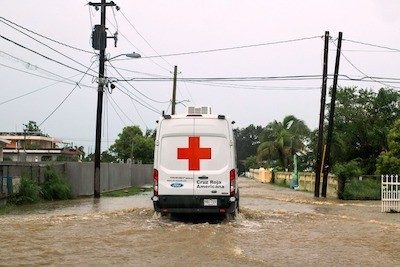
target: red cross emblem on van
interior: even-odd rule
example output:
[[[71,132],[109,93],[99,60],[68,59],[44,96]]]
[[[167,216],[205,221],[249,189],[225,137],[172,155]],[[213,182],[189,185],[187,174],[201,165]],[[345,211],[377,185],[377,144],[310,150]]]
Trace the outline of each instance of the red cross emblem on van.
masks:
[[[205,159],[211,159],[211,148],[201,148],[200,145],[200,137],[196,136],[191,136],[193,137],[189,137],[189,147],[187,148],[177,148],[177,158],[180,159],[187,159],[188,161],[188,169],[192,171],[200,170],[200,160]]]

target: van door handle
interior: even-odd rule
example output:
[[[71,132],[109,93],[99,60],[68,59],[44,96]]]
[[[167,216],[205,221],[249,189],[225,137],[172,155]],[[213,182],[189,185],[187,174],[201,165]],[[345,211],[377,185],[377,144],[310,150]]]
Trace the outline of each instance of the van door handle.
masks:
[[[208,179],[208,177],[203,175],[204,176],[197,177],[200,179]]]

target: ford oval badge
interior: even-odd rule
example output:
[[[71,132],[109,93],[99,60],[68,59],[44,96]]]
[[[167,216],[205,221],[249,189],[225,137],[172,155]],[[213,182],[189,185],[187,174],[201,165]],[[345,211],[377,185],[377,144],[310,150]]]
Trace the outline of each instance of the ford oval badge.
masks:
[[[179,188],[183,186],[183,184],[181,183],[173,183],[172,182],[171,187],[175,188]]]

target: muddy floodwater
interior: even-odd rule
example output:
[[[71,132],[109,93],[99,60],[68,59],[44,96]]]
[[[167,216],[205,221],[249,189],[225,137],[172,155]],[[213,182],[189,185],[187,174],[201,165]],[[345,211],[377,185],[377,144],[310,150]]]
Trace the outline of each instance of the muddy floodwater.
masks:
[[[149,193],[123,198],[84,199],[36,205],[14,214],[0,216],[0,266],[36,265],[127,266],[302,266],[400,266],[400,214],[388,214],[380,213],[380,202],[341,202],[333,199],[323,200],[314,199],[311,194],[259,183],[250,179],[240,178],[241,213],[234,221],[216,216],[183,216],[161,217],[154,214]]]

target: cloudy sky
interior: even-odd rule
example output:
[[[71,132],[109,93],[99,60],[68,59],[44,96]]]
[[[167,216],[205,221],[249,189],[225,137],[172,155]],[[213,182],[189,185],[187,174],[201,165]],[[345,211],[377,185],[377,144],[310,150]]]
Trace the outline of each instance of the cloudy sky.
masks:
[[[354,66],[342,57],[340,73],[355,78],[370,76],[399,78],[400,60],[399,51],[364,45],[353,41],[400,49],[400,2],[396,0],[327,0],[277,1],[253,0],[249,1],[229,0],[163,0],[145,1],[118,0],[120,11],[107,9],[109,36],[118,29],[119,37],[117,47],[109,40],[106,54],[111,57],[126,53],[137,52],[143,55],[141,59],[115,58],[107,68],[107,76],[126,79],[139,78],[172,77],[173,66],[177,64],[180,78],[197,78],[256,77],[322,75],[323,35],[327,29],[332,37],[329,58],[329,73],[333,73],[335,54],[335,41],[340,30],[344,33],[343,54]],[[0,63],[2,82],[0,100],[1,123],[0,131],[22,131],[24,123],[30,120],[36,121],[46,133],[77,145],[84,145],[87,151],[94,151],[95,121],[97,94],[95,76],[98,69],[98,59],[92,52],[90,38],[92,26],[100,22],[100,13],[86,5],[87,1],[44,0],[40,1],[1,0],[0,16],[37,33],[86,51],[80,51],[52,42],[0,19]],[[293,114],[307,123],[313,130],[318,124],[321,78],[312,80],[260,81],[222,81],[178,82],[178,100],[188,105],[211,106],[214,113],[225,114],[237,122],[237,126],[244,127],[250,124],[265,125],[274,120],[281,120],[285,115]],[[114,91],[105,93],[103,129],[103,149],[111,145],[124,126],[135,124],[144,129],[154,129],[161,110],[170,111],[169,101],[171,97],[172,81],[147,81],[117,82]],[[150,57],[154,56],[251,45],[264,44],[259,46],[176,56]],[[376,90],[383,85],[375,82],[361,82],[340,80],[340,85],[353,85]],[[3,38],[8,39],[63,64],[56,63]],[[272,44],[268,43],[298,39],[305,40]],[[186,110],[181,103],[177,108],[178,113]],[[45,43],[48,47],[33,40],[29,36]],[[83,75],[90,65],[93,70]],[[76,82],[81,81],[80,86],[74,89]],[[29,95],[12,100],[25,94]]]

